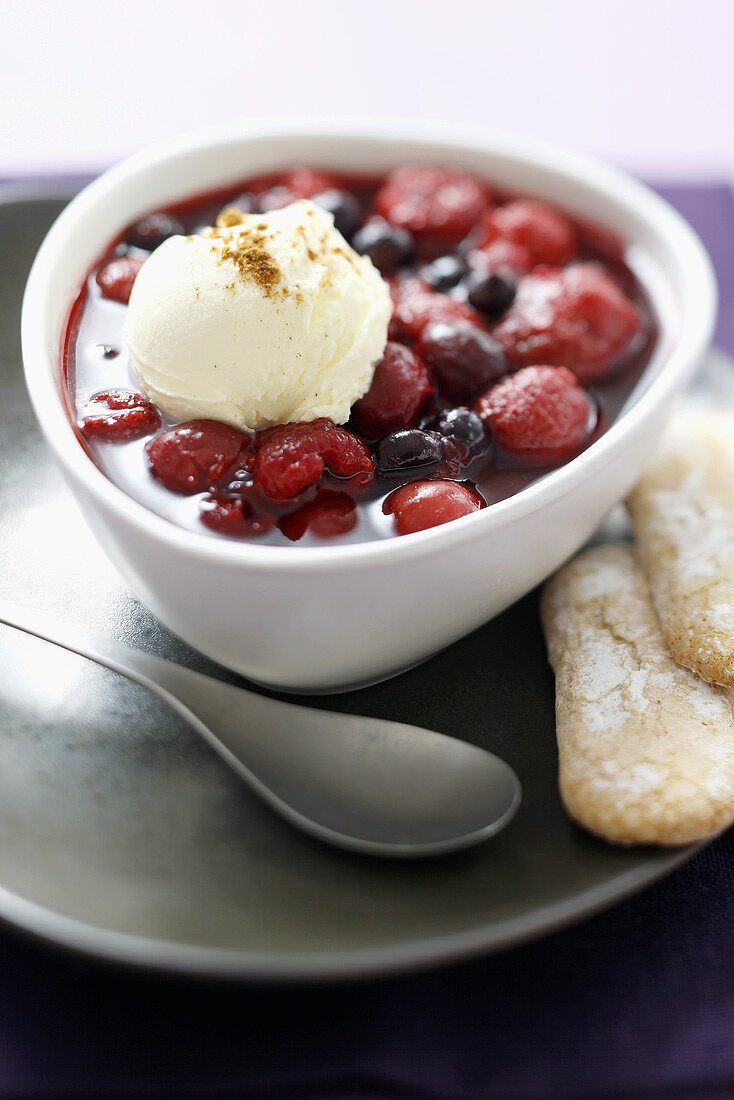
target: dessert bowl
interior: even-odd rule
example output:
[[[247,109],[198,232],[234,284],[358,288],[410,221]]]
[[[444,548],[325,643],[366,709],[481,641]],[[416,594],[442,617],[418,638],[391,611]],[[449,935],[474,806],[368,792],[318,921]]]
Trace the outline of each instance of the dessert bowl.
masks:
[[[626,175],[577,154],[488,134],[448,140],[378,127],[356,131],[291,125],[288,129],[250,126],[183,137],[140,153],[96,179],[68,206],[47,235],[29,276],[23,307],[22,340],[27,384],[36,415],[94,534],[137,596],[175,633],[216,661],[264,685],[292,691],[341,691],[382,679],[416,663],[482,624],[532,589],[585,542],[609,508],[628,492],[652,451],[672,405],[692,377],[711,339],[717,295],[710,263],[694,232],[665,202]],[[123,227],[150,210],[296,162],[344,172],[377,172],[411,162],[466,168],[507,191],[545,199],[583,221],[607,228],[629,244],[624,258],[644,285],[655,315],[659,335],[649,363],[615,423],[583,453],[511,497],[452,523],[398,538],[360,543],[289,548],[220,539],[179,528],[127,495],[98,469],[80,444],[67,407],[60,366],[60,349],[71,306],[91,265]]]

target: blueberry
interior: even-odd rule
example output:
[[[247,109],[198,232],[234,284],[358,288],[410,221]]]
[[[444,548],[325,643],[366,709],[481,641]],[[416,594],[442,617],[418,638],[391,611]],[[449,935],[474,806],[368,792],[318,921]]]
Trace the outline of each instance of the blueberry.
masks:
[[[383,477],[390,477],[407,473],[425,475],[438,469],[443,459],[443,450],[441,438],[437,433],[415,428],[395,430],[383,439],[378,448],[377,461],[378,474]]]
[[[455,323],[435,322],[425,328],[415,349],[426,365],[442,396],[453,403],[462,404],[471,402],[508,371],[508,366],[501,346],[487,333],[468,322],[461,321]]]
[[[178,219],[162,212],[158,212],[149,215],[137,222],[129,231],[126,240],[128,245],[148,251],[152,251],[168,238],[185,232],[183,225]]]
[[[412,237],[405,229],[392,226],[382,218],[375,217],[366,222],[354,235],[352,245],[356,251],[369,257],[381,273],[386,276],[410,261],[414,250]]]
[[[362,211],[359,201],[349,192],[332,188],[313,197],[312,201],[320,207],[333,215],[335,228],[349,241],[358,228],[362,219]]]
[[[468,300],[473,307],[492,317],[497,317],[507,309],[512,303],[516,293],[516,282],[509,275],[474,270],[466,277],[465,284]]]
[[[476,413],[467,408],[459,407],[443,411],[437,419],[436,428],[439,434],[457,442],[464,450],[468,458],[473,457],[482,451],[488,443],[489,439],[482,421]]]
[[[456,286],[466,274],[467,270],[466,260],[458,255],[446,255],[436,259],[430,264],[420,269],[419,274],[433,289],[442,292],[449,290]]]

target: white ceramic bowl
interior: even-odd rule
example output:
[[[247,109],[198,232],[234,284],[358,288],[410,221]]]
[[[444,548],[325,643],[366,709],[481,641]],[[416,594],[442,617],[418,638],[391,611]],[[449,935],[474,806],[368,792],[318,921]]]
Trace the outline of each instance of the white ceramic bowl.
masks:
[[[134,591],[170,629],[215,660],[263,684],[291,690],[330,691],[369,683],[405,669],[482,624],[529,591],[582,545],[611,506],[626,495],[651,452],[673,402],[692,377],[711,337],[716,305],[715,284],[708,256],[687,224],[662,200],[626,175],[576,154],[485,134],[458,141],[385,130],[341,132],[293,126],[279,133],[271,127],[206,132],[171,141],[136,155],[100,177],[75,198],[48,233],[29,276],[23,308],[22,341],[27,384],[37,417],[94,534]],[[90,460],[75,436],[61,395],[59,352],[69,309],[90,266],[122,228],[151,209],[268,170],[302,162],[333,169],[378,171],[412,161],[465,167],[509,191],[545,198],[583,219],[608,226],[630,243],[629,259],[650,293],[661,329],[657,348],[622,417],[582,455],[508,500],[450,524],[402,538],[323,548],[278,548],[218,539],[179,528],[149,511],[109,481]]]

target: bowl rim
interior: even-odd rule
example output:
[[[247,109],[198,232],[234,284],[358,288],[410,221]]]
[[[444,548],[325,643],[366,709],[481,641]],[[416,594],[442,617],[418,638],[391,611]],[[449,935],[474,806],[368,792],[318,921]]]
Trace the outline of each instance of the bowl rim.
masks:
[[[432,125],[295,118],[208,127],[159,142],[132,155],[91,181],[65,208],[49,230],[37,254],[28,277],[22,305],[21,338],[26,383],[34,410],[47,441],[67,474],[80,482],[101,507],[178,552],[210,559],[212,563],[259,567],[282,571],[332,570],[410,560],[485,536],[491,529],[523,518],[564,496],[602,467],[622,441],[648,425],[691,378],[711,340],[716,317],[717,289],[712,264],[698,236],[677,211],[648,187],[622,171],[586,155],[551,144],[486,129],[452,127],[450,133]],[[67,319],[73,299],[59,303],[52,290],[52,275],[78,225],[95,203],[133,177],[151,170],[165,161],[222,145],[243,145],[263,139],[271,140],[378,142],[395,149],[397,165],[401,145],[406,141],[455,158],[467,153],[508,158],[576,184],[580,183],[645,221],[669,245],[683,276],[677,289],[686,305],[685,319],[662,368],[636,400],[599,439],[577,457],[509,497],[456,522],[400,537],[321,547],[282,547],[222,539],[178,526],[127,494],[101,471],[79,443],[58,384],[58,352],[50,365],[45,334],[48,316]],[[218,182],[213,171],[212,187]]]

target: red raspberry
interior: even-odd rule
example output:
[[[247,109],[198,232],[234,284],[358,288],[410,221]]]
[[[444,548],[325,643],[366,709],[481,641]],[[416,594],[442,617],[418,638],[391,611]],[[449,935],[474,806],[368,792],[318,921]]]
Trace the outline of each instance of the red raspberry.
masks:
[[[412,234],[424,257],[433,258],[449,250],[469,233],[487,206],[490,196],[485,184],[468,173],[449,169],[417,166],[400,168],[390,173],[374,200],[374,210],[392,224],[408,231]]]
[[[208,528],[219,533],[239,537],[261,534],[273,527],[274,519],[269,514],[256,515],[250,503],[241,497],[233,497],[218,493],[211,493],[202,498],[199,508],[200,521]]]
[[[642,326],[635,306],[605,271],[594,263],[574,264],[564,269],[542,269],[521,280],[514,302],[493,330],[493,336],[503,347],[508,360],[516,367],[541,363],[569,367],[583,383],[588,383],[603,377],[619,364],[620,359]]]
[[[120,443],[131,441],[152,433],[161,426],[161,417],[154,405],[137,393],[119,389],[98,392],[85,404],[79,426],[82,433],[89,438],[96,438],[105,442]]]
[[[473,307],[434,290],[420,277],[398,277],[390,281],[393,310],[388,333],[389,339],[400,342],[412,342],[418,339],[426,325],[436,321],[449,323],[467,321],[482,329],[487,329],[482,317]]]
[[[113,259],[104,264],[97,272],[96,281],[101,291],[103,297],[126,305],[129,300],[133,284],[138,273],[143,264],[144,260],[129,256],[121,256]]]
[[[315,498],[281,520],[280,527],[283,533],[292,541],[298,541],[308,529],[319,537],[326,538],[346,533],[355,527],[357,520],[355,501],[345,493],[329,490],[322,490]]]
[[[535,366],[525,368],[492,388],[478,400],[473,409],[492,430],[496,444],[520,465],[534,467],[557,465],[576,455],[589,437],[593,428],[593,410],[587,395],[571,372],[564,367]]]
[[[395,429],[416,426],[420,412],[434,391],[424,364],[416,354],[404,345],[388,341],[382,359],[377,363],[369,391],[352,407],[352,420],[359,434],[372,439],[380,439]]]
[[[227,476],[238,465],[247,465],[245,453],[251,441],[249,436],[235,428],[214,420],[199,419],[180,424],[162,433],[145,446],[150,472],[169,490],[179,494],[188,495],[221,485]]]
[[[478,492],[466,485],[449,480],[430,480],[410,483],[402,486],[391,493],[383,503],[383,513],[393,515],[395,527],[398,535],[408,534],[434,527],[480,510],[486,504]]]
[[[576,236],[573,226],[563,214],[541,202],[525,199],[510,202],[487,212],[482,218],[476,248],[483,250],[500,240],[525,248],[531,258],[532,264],[562,264],[574,255],[576,247]]]
[[[292,500],[318,479],[325,469],[339,477],[354,478],[357,485],[367,485],[372,481],[374,470],[373,461],[364,443],[348,430],[338,427],[328,418],[321,418],[308,422],[300,422],[277,426],[264,432],[260,439],[253,466],[254,482],[272,500]]]

